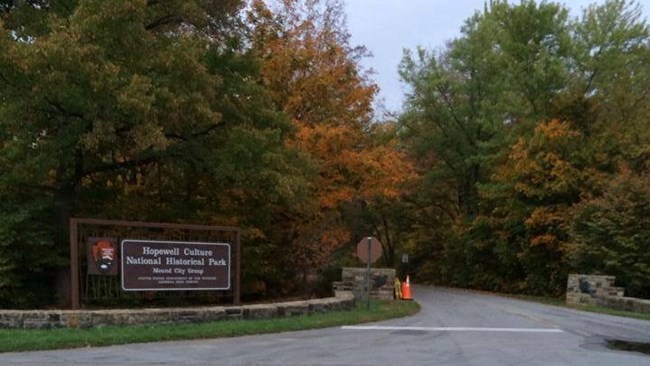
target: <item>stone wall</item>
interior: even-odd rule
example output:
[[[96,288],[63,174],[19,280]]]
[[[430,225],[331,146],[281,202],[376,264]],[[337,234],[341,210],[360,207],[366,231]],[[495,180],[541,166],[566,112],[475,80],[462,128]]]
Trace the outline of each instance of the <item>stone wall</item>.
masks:
[[[624,296],[624,288],[614,286],[615,276],[570,274],[568,279],[567,286],[566,300],[567,304],[597,305],[619,310],[646,313],[650,313],[650,300],[639,299]]]
[[[77,328],[145,324],[166,324],[193,323],[213,321],[250,319],[274,318],[351,309],[354,305],[354,295],[348,291],[335,291],[335,297],[320,299],[269,304],[188,308],[168,308],[146,309],[116,310],[48,310],[44,311],[36,310],[23,311],[19,310],[0,310],[0,328],[30,329]]]
[[[370,294],[371,299],[386,300],[391,300],[394,298],[393,291],[393,282],[396,274],[395,269],[383,268],[371,268],[370,279],[370,285],[371,289]],[[342,269],[342,281],[333,283],[334,290],[343,291],[352,291],[357,300],[366,298],[366,281],[367,268],[351,268],[347,267]]]

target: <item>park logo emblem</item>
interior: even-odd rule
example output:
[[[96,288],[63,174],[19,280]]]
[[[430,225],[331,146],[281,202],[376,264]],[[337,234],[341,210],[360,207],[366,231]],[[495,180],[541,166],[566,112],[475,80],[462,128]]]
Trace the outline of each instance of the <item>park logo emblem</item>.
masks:
[[[117,275],[117,240],[113,238],[89,238],[88,241],[89,246],[88,265],[88,274],[113,275]]]

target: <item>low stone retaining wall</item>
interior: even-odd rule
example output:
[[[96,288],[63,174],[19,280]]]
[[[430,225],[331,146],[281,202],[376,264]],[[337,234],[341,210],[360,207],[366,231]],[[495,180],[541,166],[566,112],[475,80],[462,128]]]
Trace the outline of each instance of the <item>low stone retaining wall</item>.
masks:
[[[181,308],[136,309],[126,310],[49,310],[45,311],[35,310],[24,311],[16,310],[0,310],[0,328],[29,329],[76,328],[145,324],[167,324],[192,323],[227,320],[276,318],[351,309],[354,305],[354,295],[347,291],[335,291],[335,297],[320,299],[279,303],[232,306]]]
[[[615,276],[590,275],[570,274],[568,279],[567,286],[566,300],[567,304],[597,305],[619,310],[643,313],[650,313],[650,300],[627,297],[624,296],[624,288],[614,286]]]
[[[387,268],[371,268],[370,272],[370,296],[372,299],[385,300],[390,300],[394,299],[393,288],[393,283],[396,273],[395,269]],[[333,289],[343,291],[352,291],[357,299],[366,299],[366,280],[367,268],[355,268],[347,267],[342,269],[342,281],[333,283]]]

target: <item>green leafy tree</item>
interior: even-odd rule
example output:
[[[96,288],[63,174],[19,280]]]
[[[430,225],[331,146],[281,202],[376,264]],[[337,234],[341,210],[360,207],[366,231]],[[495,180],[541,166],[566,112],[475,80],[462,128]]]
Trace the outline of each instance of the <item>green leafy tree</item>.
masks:
[[[459,285],[513,291],[558,294],[563,290],[566,272],[572,269],[567,254],[577,250],[571,227],[573,223],[573,207],[585,200],[596,199],[607,191],[607,182],[620,174],[617,168],[622,162],[640,176],[646,173],[648,158],[648,95],[648,29],[635,2],[612,0],[598,6],[590,6],[581,18],[568,19],[566,8],[554,3],[525,1],[515,6],[504,1],[489,2],[485,9],[466,21],[461,37],[449,43],[444,51],[433,53],[418,49],[417,56],[407,52],[401,67],[402,78],[413,87],[407,100],[405,113],[400,118],[403,141],[409,145],[424,178],[418,194],[413,196],[421,213],[437,211],[449,220],[433,227],[416,221],[416,227],[428,228],[429,234],[415,236],[419,254],[437,253],[425,261],[422,268],[437,268],[438,279]],[[441,234],[445,237],[442,245],[431,240]]]
[[[469,281],[478,270],[461,256],[467,255],[476,258],[484,257],[485,250],[473,246],[463,240],[475,242],[477,238],[456,240],[457,235],[464,237],[473,230],[464,227],[481,215],[480,185],[489,182],[496,165],[501,160],[509,142],[519,134],[528,133],[538,120],[551,115],[552,101],[567,79],[566,60],[569,32],[566,10],[555,4],[538,4],[528,0],[516,6],[496,0],[464,23],[461,37],[449,43],[445,50],[433,54],[421,49],[414,55],[408,51],[403,60],[400,69],[402,77],[413,89],[407,98],[405,113],[401,116],[402,136],[412,148],[424,177],[422,206],[440,213],[439,217],[447,219],[438,226],[449,235],[444,252],[450,255],[456,252],[460,257],[445,265],[446,258],[434,266],[448,274],[446,278],[459,277],[466,279],[455,283]],[[447,229],[456,225],[455,233]],[[466,273],[462,277],[453,271]],[[494,265],[495,261],[482,261]]]
[[[616,276],[618,283],[626,287],[626,296],[650,298],[650,286],[648,282],[650,274],[650,180],[646,174],[638,175],[628,168],[624,168],[617,177],[609,182],[602,196],[585,201],[576,207],[576,213],[571,229],[576,242],[571,255],[574,267],[582,273],[604,274]]]
[[[634,1],[612,0],[598,6],[594,5],[586,9],[580,20],[574,24],[575,43],[575,69],[573,73],[571,86],[578,98],[589,101],[596,113],[591,113],[584,119],[576,119],[582,129],[589,134],[599,136],[600,150],[611,155],[616,155],[638,170],[642,169],[649,157],[648,146],[650,140],[648,114],[650,106],[650,99],[647,92],[647,86],[650,81],[650,72],[647,66],[650,61],[650,30],[644,20],[640,6]]]
[[[565,10],[554,4],[536,4],[531,0],[514,7],[506,2],[494,1],[482,12],[467,20],[462,29],[462,37],[451,42],[446,50],[438,54],[431,54],[421,49],[414,55],[407,51],[401,65],[401,77],[413,88],[406,101],[406,111],[402,117],[405,134],[419,155],[434,154],[438,161],[427,173],[439,178],[433,181],[447,180],[455,186],[455,211],[470,219],[478,214],[477,183],[485,181],[490,175],[490,160],[504,147],[507,126],[522,128],[550,115],[551,102],[566,78],[564,57],[567,53],[568,24]]]
[[[238,14],[241,1],[71,1],[63,11],[27,1],[3,14],[10,21],[0,28],[0,178],[0,196],[6,203],[0,211],[0,237],[5,238],[0,246],[3,276],[12,280],[2,289],[3,305],[22,306],[29,303],[46,303],[52,299],[29,299],[31,293],[52,296],[51,275],[66,261],[68,219],[72,216],[195,222],[241,225],[247,233],[260,231],[269,221],[270,206],[293,203],[305,182],[299,168],[304,160],[284,145],[284,137],[292,129],[285,116],[273,107],[266,91],[254,82],[257,68],[255,60],[244,48],[243,30]],[[19,25],[29,20],[39,24],[38,32]],[[21,11],[31,16],[23,20]],[[41,286],[40,290],[27,287]]]

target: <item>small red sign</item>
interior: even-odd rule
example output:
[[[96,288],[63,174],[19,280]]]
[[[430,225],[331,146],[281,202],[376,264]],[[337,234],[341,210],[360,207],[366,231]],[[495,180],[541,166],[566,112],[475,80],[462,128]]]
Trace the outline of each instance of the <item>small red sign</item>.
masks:
[[[356,253],[357,255],[363,263],[374,263],[381,257],[382,253],[382,246],[378,239],[374,237],[368,237],[359,241],[357,245],[357,249]]]

